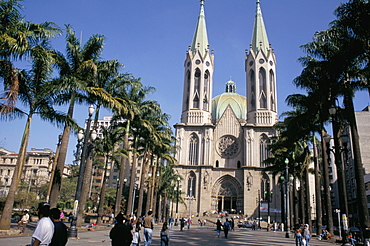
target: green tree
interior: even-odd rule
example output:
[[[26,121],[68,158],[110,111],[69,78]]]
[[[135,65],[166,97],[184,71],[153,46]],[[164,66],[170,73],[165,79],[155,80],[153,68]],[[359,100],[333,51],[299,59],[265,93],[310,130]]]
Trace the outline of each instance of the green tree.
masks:
[[[20,4],[21,0],[4,0],[0,2],[0,66],[3,73],[2,77],[4,83],[4,87],[7,92],[3,98],[3,106],[0,113],[10,113],[16,105],[18,95],[19,83],[19,75],[18,71],[14,66],[14,61],[27,57],[31,54],[31,49],[43,41],[51,38],[61,33],[60,29],[52,22],[46,22],[39,24],[33,23],[25,20],[20,11],[24,7]]]
[[[58,125],[65,123],[70,126],[77,127],[73,120],[69,117],[62,113],[53,109],[54,100],[51,88],[48,82],[50,79],[54,62],[52,53],[47,46],[38,45],[31,49],[32,67],[30,71],[23,70],[18,72],[19,83],[18,96],[18,100],[27,108],[23,109],[16,107],[11,113],[5,114],[1,114],[1,118],[6,119],[12,119],[18,117],[26,116],[27,119],[19,150],[19,154],[6,201],[0,223],[0,229],[10,229],[10,218],[17,188],[21,179],[22,172],[25,164],[27,146],[28,144],[31,123],[34,115],[39,115],[42,119]],[[0,105],[0,109],[8,106],[1,103]]]

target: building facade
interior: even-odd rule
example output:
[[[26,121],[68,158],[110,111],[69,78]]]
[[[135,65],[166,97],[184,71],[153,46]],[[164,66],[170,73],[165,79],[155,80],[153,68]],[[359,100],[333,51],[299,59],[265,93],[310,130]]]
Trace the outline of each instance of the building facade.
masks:
[[[46,148],[42,149],[31,148],[31,151],[26,153],[26,162],[21,177],[21,181],[28,185],[27,189],[29,192],[38,188],[42,185],[50,182],[50,180],[55,153],[51,150]],[[0,147],[0,183],[1,187],[0,192],[0,197],[4,197],[7,196],[9,188],[11,184],[15,168],[17,162],[18,156],[15,152],[9,151],[2,147]],[[64,178],[70,174],[70,170],[67,165],[64,169],[63,174]]]
[[[201,214],[205,212],[219,212],[224,211],[241,213],[255,218],[259,216],[266,218],[268,213],[265,208],[269,208],[272,220],[281,221],[281,188],[278,184],[278,180],[269,173],[262,172],[265,166],[264,160],[268,157],[268,138],[277,134],[273,126],[278,121],[276,81],[276,58],[268,39],[259,0],[257,1],[256,12],[250,48],[245,57],[245,64],[247,97],[241,95],[236,92],[236,83],[230,80],[226,83],[225,92],[213,98],[213,90],[214,53],[210,49],[206,26],[204,1],[200,1],[200,11],[192,43],[186,54],[184,65],[184,80],[181,121],[175,125],[176,133],[176,145],[180,147],[176,155],[178,163],[175,167],[176,172],[182,177],[179,185],[182,191],[181,197],[186,203],[178,205],[178,216],[192,216]]]

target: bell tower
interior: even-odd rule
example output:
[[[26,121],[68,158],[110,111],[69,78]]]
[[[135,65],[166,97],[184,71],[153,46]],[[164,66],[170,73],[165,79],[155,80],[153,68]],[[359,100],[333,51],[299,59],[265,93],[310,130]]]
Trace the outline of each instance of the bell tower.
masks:
[[[191,45],[187,51],[184,66],[185,69],[184,74],[184,81],[183,98],[181,119],[181,123],[189,125],[203,125],[211,122],[212,96],[213,75],[214,67],[214,54],[210,52],[209,47],[204,10],[204,0],[200,0],[200,11],[195,31]]]
[[[256,126],[272,126],[278,121],[277,104],[276,79],[276,60],[274,52],[269,43],[261,11],[260,0],[257,0],[256,12],[252,37],[252,41],[249,52],[247,52],[245,59],[246,82],[247,88],[247,107],[248,111],[247,116],[247,122],[255,125]]]

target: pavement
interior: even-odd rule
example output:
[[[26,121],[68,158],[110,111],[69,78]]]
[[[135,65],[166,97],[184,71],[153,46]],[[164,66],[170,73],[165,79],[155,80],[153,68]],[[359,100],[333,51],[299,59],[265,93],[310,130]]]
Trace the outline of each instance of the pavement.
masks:
[[[189,230],[185,228],[181,232],[177,226],[170,230],[170,246],[182,245],[219,246],[231,246],[240,245],[261,246],[259,245],[280,246],[295,245],[295,240],[291,234],[291,238],[285,238],[285,232],[277,232],[262,230],[252,230],[248,228],[235,228],[235,230],[229,232],[229,237],[224,239],[223,232],[218,239],[214,226],[204,226],[192,225]],[[109,236],[109,232],[112,227],[108,224],[106,224],[97,228],[93,231],[88,231],[85,225],[78,230],[78,239],[69,239],[67,245],[70,246],[107,246],[111,245]],[[11,230],[18,232],[18,233],[11,235],[0,235],[0,246],[24,246],[30,243],[32,234],[36,224],[31,222],[27,227],[25,234],[19,234],[16,224],[12,223]],[[313,237],[310,241],[310,246],[321,246],[340,245],[333,242],[317,240],[317,237]],[[159,232],[162,226],[158,224],[154,226],[153,235],[153,239],[152,246],[160,246]],[[69,222],[65,224],[69,227]],[[143,237],[141,234],[141,238],[143,242]],[[143,245],[142,241],[139,245]]]

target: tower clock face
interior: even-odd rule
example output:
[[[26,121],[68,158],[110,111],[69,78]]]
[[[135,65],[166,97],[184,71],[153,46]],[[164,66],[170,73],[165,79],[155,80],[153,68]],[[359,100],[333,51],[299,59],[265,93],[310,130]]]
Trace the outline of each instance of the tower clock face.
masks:
[[[225,135],[218,139],[216,146],[218,154],[222,157],[226,158],[230,158],[234,157],[238,154],[240,147],[239,149],[239,144],[237,140],[234,136],[230,135]]]

